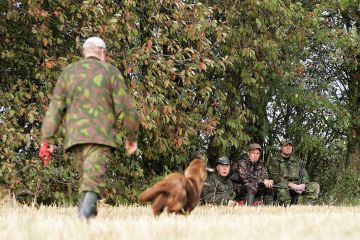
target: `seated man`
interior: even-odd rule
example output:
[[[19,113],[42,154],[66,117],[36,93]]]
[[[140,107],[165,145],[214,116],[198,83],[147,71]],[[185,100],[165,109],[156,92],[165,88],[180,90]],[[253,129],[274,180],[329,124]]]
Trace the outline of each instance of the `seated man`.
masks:
[[[233,199],[235,194],[232,181],[229,179],[230,165],[231,163],[228,157],[224,156],[217,159],[216,162],[216,172],[210,173],[206,181],[207,184],[204,187],[201,197],[201,202],[205,204],[228,205],[234,206],[237,203]]]
[[[266,190],[272,188],[273,181],[268,179],[268,175],[266,169],[263,165],[259,160],[261,153],[261,147],[258,143],[254,143],[249,145],[248,149],[247,154],[241,157],[233,164],[232,169],[232,174],[231,179],[235,185],[236,199],[239,201],[245,199],[246,205],[253,205],[255,197],[258,198],[262,198]]]
[[[298,203],[311,205],[315,204],[319,196],[320,188],[318,183],[309,181],[309,177],[306,171],[304,162],[300,160],[297,156],[293,155],[293,143],[289,140],[283,140],[281,143],[281,147],[279,153],[269,159],[267,166],[269,175],[274,181],[274,183],[279,187],[273,190],[273,195],[275,203],[286,206],[292,204],[296,204]]]

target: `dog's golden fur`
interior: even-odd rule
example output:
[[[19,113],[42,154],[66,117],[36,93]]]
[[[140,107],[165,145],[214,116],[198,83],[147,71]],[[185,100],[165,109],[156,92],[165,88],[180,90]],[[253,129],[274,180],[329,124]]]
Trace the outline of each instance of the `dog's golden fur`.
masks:
[[[185,214],[189,214],[198,204],[203,187],[203,184],[207,176],[206,165],[203,160],[194,158],[186,169],[184,175],[180,173],[172,173],[168,175],[161,181],[141,193],[139,197],[139,202],[145,202],[152,201],[152,207],[154,215],[156,216],[162,213],[166,207],[168,213]]]

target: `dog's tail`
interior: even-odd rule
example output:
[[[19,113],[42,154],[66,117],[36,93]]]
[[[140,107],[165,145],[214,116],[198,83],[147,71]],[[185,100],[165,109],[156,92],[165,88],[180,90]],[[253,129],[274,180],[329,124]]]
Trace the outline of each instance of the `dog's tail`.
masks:
[[[165,191],[166,191],[165,182],[158,182],[160,183],[156,183],[153,187],[149,188],[142,192],[139,196],[139,201],[141,202],[145,202],[152,201],[161,193]]]

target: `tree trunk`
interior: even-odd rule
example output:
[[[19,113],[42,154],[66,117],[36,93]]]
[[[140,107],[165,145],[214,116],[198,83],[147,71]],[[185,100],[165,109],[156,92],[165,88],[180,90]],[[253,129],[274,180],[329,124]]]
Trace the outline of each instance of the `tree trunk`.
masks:
[[[349,132],[348,133],[348,142],[347,151],[348,155],[345,163],[345,167],[358,171],[360,171],[360,79],[359,72],[355,71],[350,74],[351,78],[349,81],[348,102],[349,100],[349,111],[351,116]]]

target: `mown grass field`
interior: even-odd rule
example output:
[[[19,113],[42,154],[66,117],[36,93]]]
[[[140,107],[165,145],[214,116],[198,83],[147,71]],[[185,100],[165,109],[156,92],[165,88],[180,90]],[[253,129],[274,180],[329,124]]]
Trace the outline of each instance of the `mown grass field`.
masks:
[[[299,206],[287,208],[273,207],[197,207],[189,217],[162,214],[158,219],[153,217],[150,207],[130,206],[113,207],[103,206],[99,207],[99,216],[88,223],[77,219],[77,208],[42,207],[38,208],[6,203],[0,203],[0,239],[157,239],[199,239],[203,240],[216,239],[288,239],[360,239],[360,207],[337,207],[321,206],[313,207]]]

